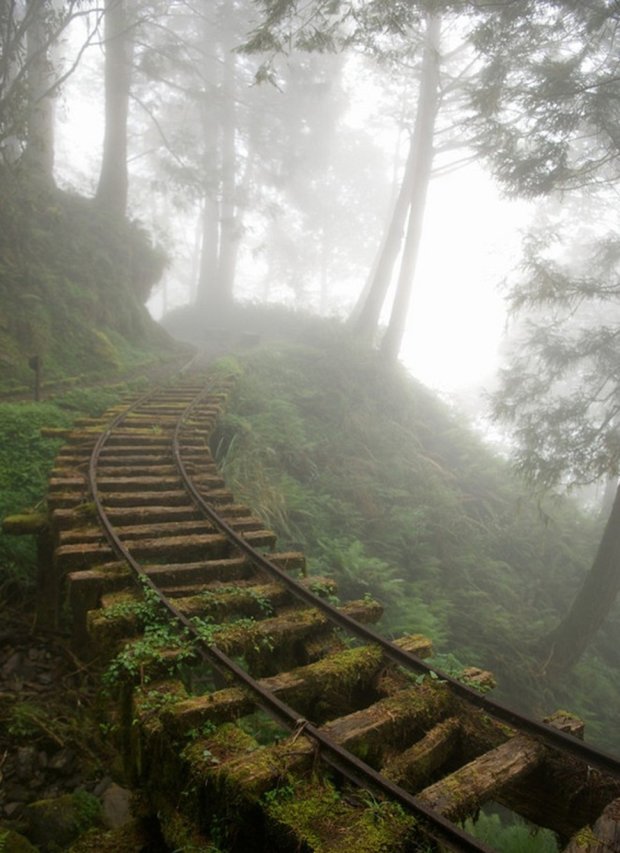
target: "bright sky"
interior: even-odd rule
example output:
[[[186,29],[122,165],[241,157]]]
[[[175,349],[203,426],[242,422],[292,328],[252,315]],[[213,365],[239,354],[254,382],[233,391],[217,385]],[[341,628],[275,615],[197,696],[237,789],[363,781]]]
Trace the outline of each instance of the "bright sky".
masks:
[[[520,231],[527,221],[528,207],[525,203],[502,199],[492,179],[478,166],[472,165],[443,178],[437,178],[431,184],[407,333],[400,356],[417,378],[428,385],[448,392],[485,382],[497,364],[497,351],[505,324],[505,309],[499,286],[505,276],[517,265],[520,254]]]

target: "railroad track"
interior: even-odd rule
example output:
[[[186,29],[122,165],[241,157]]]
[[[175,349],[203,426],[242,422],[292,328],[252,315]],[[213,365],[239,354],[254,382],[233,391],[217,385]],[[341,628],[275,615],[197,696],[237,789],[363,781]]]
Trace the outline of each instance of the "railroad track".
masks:
[[[416,634],[391,644],[370,626],[381,616],[381,606],[371,599],[334,606],[332,581],[305,577],[303,554],[276,551],[276,538],[247,507],[235,503],[209,453],[209,440],[231,384],[218,376],[189,376],[107,413],[103,419],[78,423],[59,452],[49,489],[54,558],[40,584],[46,605],[56,611],[66,595],[77,649],[108,663],[104,678],[117,699],[116,721],[130,776],[159,820],[170,849],[252,851],[331,851],[490,850],[461,829],[462,821],[493,801],[557,832],[567,850],[620,850],[620,761],[583,743],[581,722],[562,712],[541,724],[496,703],[477,689],[423,664],[431,644]]]

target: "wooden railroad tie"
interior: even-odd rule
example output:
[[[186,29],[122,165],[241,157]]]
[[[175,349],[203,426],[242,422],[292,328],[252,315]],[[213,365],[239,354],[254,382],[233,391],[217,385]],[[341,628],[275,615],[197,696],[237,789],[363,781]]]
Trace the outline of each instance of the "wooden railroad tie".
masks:
[[[118,406],[100,419],[85,419],[67,432],[50,481],[48,526],[14,522],[14,533],[37,530],[51,549],[40,584],[40,617],[57,620],[63,601],[68,601],[76,647],[106,668],[118,701],[111,707],[130,780],[142,790],[150,811],[159,816],[164,838],[171,848],[190,845],[206,850],[214,832],[227,849],[242,851],[412,851],[430,827],[380,795],[351,788],[335,771],[326,772],[306,721],[448,821],[459,823],[493,801],[557,832],[568,853],[619,850],[620,781],[480,711],[439,678],[408,673],[374,643],[353,642],[318,608],[303,603],[256,566],[188,496],[170,447],[180,417],[186,418],[180,431],[183,462],[200,494],[236,533],[309,589],[331,597],[337,590],[329,578],[306,578],[303,554],[275,551],[276,538],[247,507],[236,503],[212,460],[208,442],[228,394],[230,383],[218,382],[188,415],[184,414],[204,383],[193,380],[142,401],[125,418]],[[147,586],[154,583],[211,644],[243,665],[263,689],[298,712],[298,723],[288,735],[262,715],[250,690],[207,668],[184,630],[173,631]],[[102,433],[106,438],[97,463],[97,493],[108,520],[144,573],[142,587],[103,531],[89,485],[91,454]],[[347,603],[339,609],[360,623],[375,623],[383,613],[379,602],[368,600]],[[557,714],[548,723],[559,730],[581,738],[584,726],[568,714]],[[422,659],[431,654],[431,642],[416,634],[397,643]],[[480,683],[491,676],[477,672]]]

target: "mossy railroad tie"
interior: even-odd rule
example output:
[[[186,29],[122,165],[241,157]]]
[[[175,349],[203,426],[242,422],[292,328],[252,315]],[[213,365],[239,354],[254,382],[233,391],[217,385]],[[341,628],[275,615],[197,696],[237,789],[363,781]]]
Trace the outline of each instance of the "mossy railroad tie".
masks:
[[[462,820],[493,799],[569,838],[580,825],[606,839],[613,828],[620,791],[601,774],[591,774],[586,765],[557,755],[543,744],[491,719],[436,676],[409,674],[386,658],[380,647],[348,640],[319,607],[302,603],[245,553],[242,543],[230,541],[193,503],[178,472],[171,442],[175,423],[198,389],[173,389],[135,411],[111,433],[98,458],[97,491],[110,521],[148,579],[165,593],[183,619],[189,621],[205,646],[228,655],[265,689],[299,714],[294,733],[285,732],[258,709],[256,696],[207,664],[195,638],[174,622],[144,583],[135,583],[130,566],[113,551],[98,524],[98,515],[88,488],[89,454],[108,422],[89,419],[67,434],[68,444],[59,452],[49,491],[54,554],[52,577],[68,600],[78,651],[96,656],[105,670],[106,689],[120,699],[113,712],[129,778],[139,787],[170,848],[209,849],[212,841],[231,851],[398,853],[417,848],[421,827],[397,805],[350,786],[327,764],[308,735],[308,720],[326,737],[452,820]],[[199,405],[182,431],[182,460],[197,490],[237,534],[311,589],[332,597],[337,591],[329,578],[306,578],[303,554],[274,551],[277,539],[247,507],[236,503],[209,454],[209,438],[226,396],[221,393]],[[338,607],[359,623],[375,623],[383,612],[380,603],[364,599]],[[416,635],[396,643],[421,658],[431,653],[430,641]],[[579,734],[578,724],[566,714],[552,721],[557,728]]]
[[[134,690],[133,762],[162,815],[170,810],[170,798],[157,782],[158,774],[171,779],[186,779],[187,787],[176,799],[179,811],[191,815],[206,829],[216,814],[220,826],[234,828],[237,849],[293,850],[307,843],[313,832],[340,836],[339,845],[325,849],[348,851],[354,838],[363,841],[363,827],[376,826],[364,841],[377,840],[376,825],[381,825],[384,847],[362,846],[361,850],[405,850],[414,822],[397,808],[365,798],[352,791],[344,795],[325,778],[314,775],[318,769],[314,745],[303,736],[303,730],[282,741],[264,747],[246,735],[255,706],[247,691],[234,687],[198,696],[184,696],[180,683],[167,681],[143,686]],[[358,647],[339,651],[320,661],[260,680],[260,684],[313,720],[324,721],[324,730],[337,742],[363,755],[367,739],[375,753],[389,750],[406,736],[414,737],[438,715],[446,714],[452,699],[442,685],[429,684],[402,689],[392,696],[378,698],[378,685],[386,682],[379,676],[388,664],[377,647]],[[419,636],[410,644],[426,655],[429,643]],[[299,795],[308,803],[308,813],[299,812]],[[333,811],[331,822],[324,807],[330,800]],[[263,847],[252,847],[264,831]],[[243,728],[230,727],[237,720]],[[317,812],[309,805],[316,800]],[[161,708],[155,717],[152,708]],[[365,707],[373,697],[378,700]]]
[[[238,825],[240,813],[230,807],[235,801],[259,819],[276,846],[305,838],[308,815],[294,815],[272,766],[304,771],[294,783],[306,786],[306,803],[314,803],[314,830],[327,835],[335,829],[326,814],[329,801],[338,815],[345,849],[375,835],[381,822],[395,852],[411,828],[411,819],[358,802],[346,802],[327,779],[313,781],[305,775],[317,769],[313,747],[301,733],[281,742],[261,743],[251,734],[257,710],[248,692],[235,687],[200,689],[193,696],[179,679],[157,682],[197,659],[196,653],[183,642],[149,644],[149,619],[161,626],[141,592],[132,587],[129,568],[112,553],[97,524],[87,487],[88,457],[103,424],[89,420],[69,435],[69,445],[60,452],[50,486],[56,569],[66,583],[77,642],[83,650],[87,642],[102,660],[122,651],[127,665],[123,677],[133,679],[133,710],[123,727],[132,773],[162,816],[164,833],[173,844],[175,832],[187,833],[190,824],[205,837],[212,817]],[[262,685],[298,709],[301,715],[335,731],[333,736],[343,744],[366,741],[377,754],[381,742],[387,749],[418,713],[410,687],[376,647],[347,647],[321,611],[295,603],[288,591],[268,580],[195,510],[181,483],[170,454],[170,434],[179,406],[172,401],[135,415],[113,433],[100,458],[97,485],[109,517],[148,576],[173,597],[180,612],[204,625],[211,643],[242,662]],[[185,444],[184,461],[197,487],[216,507],[227,523],[253,545],[269,552],[271,561],[287,571],[305,574],[304,556],[295,552],[273,552],[275,538],[245,506],[236,504],[209,455],[206,442],[222,404],[221,400],[206,413],[200,436],[194,433]],[[361,623],[376,622],[383,612],[379,603],[367,600],[345,604],[342,611]],[[409,647],[422,655],[429,653],[431,644],[418,636],[409,640]],[[329,578],[307,581],[332,596],[336,590]],[[154,430],[149,417],[158,409],[163,418]],[[213,682],[199,667],[190,678]],[[256,830],[248,823],[248,844]],[[220,796],[236,787],[233,799]]]

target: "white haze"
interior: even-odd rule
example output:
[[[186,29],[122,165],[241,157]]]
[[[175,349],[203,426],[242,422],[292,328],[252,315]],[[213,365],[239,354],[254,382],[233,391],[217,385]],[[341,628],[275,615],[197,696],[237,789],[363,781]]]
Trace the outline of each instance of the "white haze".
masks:
[[[498,285],[519,261],[520,230],[525,224],[529,206],[502,199],[491,177],[478,165],[474,164],[432,181],[427,205],[421,249],[407,331],[400,358],[420,381],[444,394],[465,397],[490,384],[497,365],[498,349],[505,325],[505,309]],[[93,93],[93,84],[101,86],[101,53],[95,48],[74,78],[70,78],[58,103],[57,168],[59,182],[85,192],[93,192],[98,171],[103,133],[102,96]],[[187,259],[194,246],[195,222],[176,222],[176,229],[162,229],[162,223],[149,222],[147,209],[135,211],[138,218],[160,229],[156,239],[173,232],[167,247],[173,263],[149,301],[149,310],[158,319],[165,308],[188,303],[193,286],[187,279],[190,265]],[[356,126],[363,123],[368,115],[377,127],[376,92],[370,86],[366,100],[352,104],[349,120]],[[344,314],[351,308],[364,281],[354,281],[334,297],[335,313]],[[255,290],[261,273],[254,258],[246,271],[241,265],[242,294],[260,296]],[[388,171],[397,142],[398,130],[387,127],[382,135]],[[378,242],[380,235],[370,235],[371,241]]]

